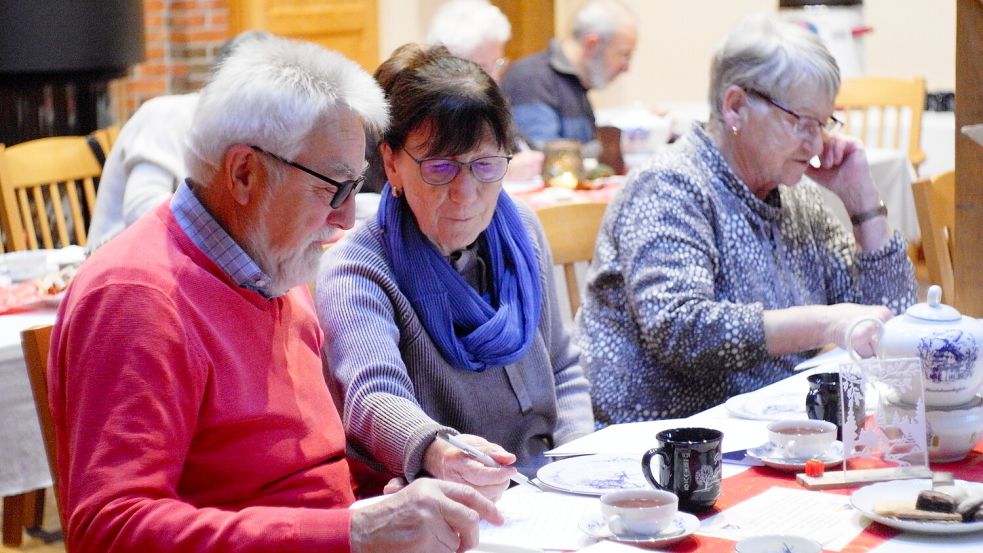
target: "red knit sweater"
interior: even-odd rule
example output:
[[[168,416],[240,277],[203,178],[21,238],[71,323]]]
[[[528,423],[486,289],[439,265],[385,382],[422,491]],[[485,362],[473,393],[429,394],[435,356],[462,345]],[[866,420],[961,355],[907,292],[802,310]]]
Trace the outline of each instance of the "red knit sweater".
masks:
[[[306,286],[271,301],[237,286],[188,239],[165,204],[99,250],[83,265],[64,299],[52,338],[48,376],[51,407],[57,434],[60,499],[67,520],[65,537],[72,552],[295,551],[349,551],[349,511],[345,508],[353,501],[342,426],[323,378],[319,353],[322,339]]]

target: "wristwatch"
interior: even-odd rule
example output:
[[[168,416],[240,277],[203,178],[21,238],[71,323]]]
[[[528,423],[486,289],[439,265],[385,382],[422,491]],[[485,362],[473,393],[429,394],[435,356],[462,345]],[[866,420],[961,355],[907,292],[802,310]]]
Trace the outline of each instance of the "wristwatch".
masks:
[[[880,201],[877,207],[873,209],[849,216],[852,225],[857,226],[862,224],[868,220],[880,216],[887,216],[888,211],[886,206],[883,201]]]

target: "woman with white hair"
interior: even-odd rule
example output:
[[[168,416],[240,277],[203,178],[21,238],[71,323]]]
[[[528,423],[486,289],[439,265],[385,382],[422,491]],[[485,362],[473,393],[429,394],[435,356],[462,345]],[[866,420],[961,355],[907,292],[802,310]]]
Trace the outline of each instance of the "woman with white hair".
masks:
[[[586,298],[579,319],[583,361],[592,382],[596,418],[602,423],[684,417],[787,376],[795,365],[829,343],[844,345],[844,330],[859,315],[887,319],[914,302],[916,287],[903,236],[891,229],[860,143],[835,133],[840,122],[832,115],[841,75],[834,59],[814,33],[767,16],[754,16],[734,29],[714,56],[711,74],[711,120],[704,126],[697,125],[623,187],[607,211],[588,278]],[[853,222],[852,235],[823,207],[819,185],[840,197]],[[870,355],[869,334],[859,332],[852,345]]]
[[[511,35],[511,25],[499,8],[484,0],[451,0],[443,4],[433,17],[426,40],[429,45],[444,45],[452,55],[475,62],[497,82],[503,76],[507,60],[504,56],[504,48]]]
[[[505,15],[495,6],[484,0],[451,0],[444,3],[434,16],[427,37],[427,43],[433,46],[442,45],[453,55],[476,63],[497,82],[501,80],[509,60],[504,55],[505,46],[511,35],[511,26]],[[514,127],[516,148],[505,179],[515,181],[528,181],[541,173],[544,159],[544,153],[529,148],[528,142]]]

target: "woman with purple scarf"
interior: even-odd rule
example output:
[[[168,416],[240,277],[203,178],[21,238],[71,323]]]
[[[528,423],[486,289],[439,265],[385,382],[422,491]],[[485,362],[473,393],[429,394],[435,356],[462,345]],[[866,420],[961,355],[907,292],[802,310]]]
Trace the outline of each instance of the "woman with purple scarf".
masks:
[[[349,439],[352,456],[389,475],[409,480],[426,475],[466,483],[493,500],[502,493],[515,469],[531,477],[544,462],[543,452],[593,430],[588,384],[579,363],[579,354],[560,318],[549,247],[534,212],[514,203],[501,187],[511,156],[511,117],[507,102],[493,80],[475,63],[451,56],[446,49],[405,45],[375,72],[391,106],[391,127],[383,134],[376,158],[388,178],[377,215],[325,254],[317,284],[316,303],[325,338],[324,360]],[[435,437],[446,431],[487,454],[504,467],[488,467]]]

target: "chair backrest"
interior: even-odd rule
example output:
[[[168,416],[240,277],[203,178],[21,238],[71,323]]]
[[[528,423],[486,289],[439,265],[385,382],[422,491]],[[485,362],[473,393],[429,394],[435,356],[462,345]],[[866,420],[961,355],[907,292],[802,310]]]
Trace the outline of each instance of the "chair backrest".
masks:
[[[844,79],[835,103],[844,120],[846,132],[863,140],[868,146],[906,150],[911,163],[916,168],[926,159],[920,143],[922,118],[926,94],[925,79],[921,77],[907,79],[869,77],[865,78]],[[907,141],[901,140],[907,128]]]
[[[932,178],[917,181],[912,184],[914,200],[921,233],[921,239],[931,284],[938,284],[942,287],[946,303],[952,304],[955,299],[952,256],[954,239],[955,203],[955,172],[949,171]]]
[[[52,325],[39,325],[21,331],[21,338],[25,361],[35,403],[38,418],[55,492],[55,498],[61,522],[62,528],[66,528],[64,518],[59,501],[57,458],[57,447],[48,394],[47,379],[47,366],[49,349],[52,330]]]
[[[65,136],[37,139],[5,148],[0,145],[0,204],[2,208],[2,223],[9,250],[18,250],[63,247],[73,244],[86,245],[87,225],[95,205],[96,183],[102,169],[84,136]]]
[[[571,316],[575,316],[580,304],[580,288],[576,280],[575,264],[580,261],[590,261],[593,255],[596,239],[607,204],[601,202],[561,204],[537,210],[536,212],[543,226],[552,254],[554,263],[563,266]]]

